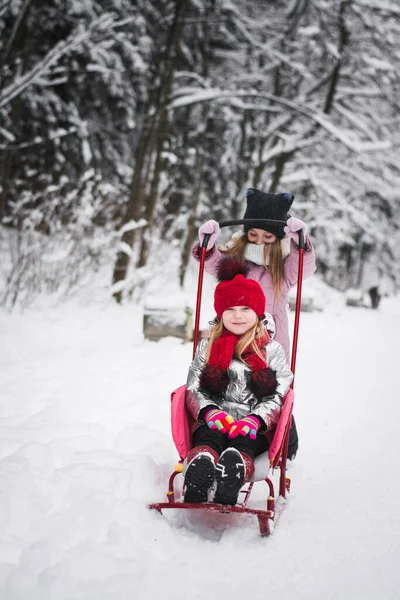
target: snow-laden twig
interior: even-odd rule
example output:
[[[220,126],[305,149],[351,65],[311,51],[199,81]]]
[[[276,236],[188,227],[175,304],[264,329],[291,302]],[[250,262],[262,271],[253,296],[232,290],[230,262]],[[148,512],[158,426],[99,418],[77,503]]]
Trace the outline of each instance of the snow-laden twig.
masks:
[[[263,92],[236,90],[229,91],[214,88],[206,90],[192,89],[191,92],[184,90],[182,95],[173,99],[171,103],[171,108],[176,108],[196,103],[212,101],[225,100],[228,98],[253,97],[270,100],[284,106],[305,116],[317,123],[328,133],[339,141],[353,152],[360,152],[387,149],[391,147],[390,141],[386,140],[375,140],[369,131],[370,142],[350,138],[347,132],[334,125],[327,116],[321,113],[305,107],[287,99]]]
[[[31,147],[45,143],[51,141],[58,140],[65,137],[73,134],[77,132],[78,128],[74,126],[70,126],[68,130],[62,129],[57,129],[56,131],[52,132],[45,138],[37,135],[34,139],[16,144],[15,143],[5,144],[0,144],[0,150],[18,150]],[[5,131],[0,129],[0,133],[4,134],[4,137],[8,137],[5,135]],[[15,137],[14,140],[10,139],[11,142],[15,141]]]
[[[8,142],[15,142],[15,136],[10,132],[4,128],[0,127],[0,134],[6,139],[10,141]],[[1,144],[0,146],[0,150],[2,148]]]
[[[394,15],[400,15],[400,7],[397,3],[384,0],[380,0],[377,3],[376,0],[357,0],[357,4],[363,7],[366,7],[374,10],[383,12]]]
[[[0,2],[0,18],[2,18],[5,14],[11,4],[11,0],[2,0],[2,2]]]
[[[130,220],[130,221],[126,223],[120,228],[118,233],[121,235],[130,231],[145,227],[148,223],[145,219],[142,218],[138,221]]]
[[[92,22],[90,26],[84,30],[79,26],[72,32],[68,38],[60,42],[53,47],[40,62],[22,76],[18,76],[10,85],[5,88],[0,95],[0,109],[2,108],[26,90],[31,85],[38,82],[43,75],[45,73],[66,54],[73,48],[78,46],[85,42],[96,32],[103,30],[109,30],[114,24],[114,17],[109,14],[105,14]]]

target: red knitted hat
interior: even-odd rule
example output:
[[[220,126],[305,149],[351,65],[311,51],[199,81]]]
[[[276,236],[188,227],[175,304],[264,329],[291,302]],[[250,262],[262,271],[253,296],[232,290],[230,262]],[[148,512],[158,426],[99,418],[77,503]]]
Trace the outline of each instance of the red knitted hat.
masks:
[[[266,298],[262,289],[258,282],[254,280],[246,278],[243,274],[247,270],[246,266],[233,259],[224,259],[220,264],[218,270],[218,278],[221,282],[215,287],[214,298],[214,307],[218,318],[221,319],[223,312],[230,307],[239,306],[246,306],[254,310],[254,311],[260,319],[263,315],[266,307]]]

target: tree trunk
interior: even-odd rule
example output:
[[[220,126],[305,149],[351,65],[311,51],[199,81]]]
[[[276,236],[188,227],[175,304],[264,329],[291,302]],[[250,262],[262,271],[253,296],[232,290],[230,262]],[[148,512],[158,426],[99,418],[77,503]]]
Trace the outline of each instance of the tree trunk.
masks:
[[[349,33],[346,27],[345,20],[345,8],[349,5],[351,0],[342,0],[339,10],[339,41],[338,50],[341,57],[342,57],[349,40]],[[342,58],[340,58],[339,58],[333,71],[323,112],[327,114],[330,113],[338,85],[342,63]]]
[[[241,125],[241,134],[236,173],[236,183],[237,197],[232,203],[232,219],[240,219],[243,211],[243,196],[241,193],[244,185],[248,178],[248,160],[246,154],[246,149],[248,141],[246,131],[248,120],[251,116],[247,110],[244,110]]]
[[[146,264],[148,258],[150,242],[149,237],[152,229],[158,193],[159,182],[163,164],[162,155],[164,144],[168,130],[168,109],[165,105],[162,109],[156,139],[156,153],[154,166],[150,188],[150,190],[145,207],[145,212],[144,216],[147,222],[147,226],[142,237],[139,259],[137,265],[138,269]],[[166,98],[165,102],[169,101]]]
[[[1,189],[0,196],[0,220],[6,215],[7,209],[8,185],[8,181],[10,176],[12,163],[12,158],[13,152],[5,150],[4,155],[2,162],[0,174]]]
[[[163,81],[157,91],[154,105],[149,108],[136,155],[135,170],[131,188],[131,192],[124,219],[124,223],[140,218],[144,204],[146,206],[144,215],[147,221],[147,231],[142,240],[138,268],[146,263],[148,254],[148,242],[146,238],[151,231],[158,193],[159,179],[162,167],[162,153],[164,142],[168,132],[168,107],[172,86],[173,76],[183,25],[183,16],[188,4],[188,0],[180,0],[176,2],[173,22],[171,26],[163,60],[159,64],[158,75]],[[119,251],[113,273],[113,283],[125,280],[127,273],[130,258],[128,253]],[[123,235],[122,240],[132,249],[135,238],[134,230]],[[113,295],[117,302],[122,302],[122,292],[118,291]]]
[[[3,51],[0,61],[0,92],[3,87],[3,78],[6,63],[13,49],[20,41],[24,42],[24,30],[25,21],[31,5],[31,0],[25,0],[18,13],[18,15],[6,45]],[[14,151],[5,149],[0,172],[0,179],[2,191],[0,195],[0,220],[6,215],[7,209],[8,187],[8,180],[11,173]],[[17,124],[21,112],[19,99],[15,99],[12,107],[13,117],[13,122]]]
[[[174,71],[176,66],[176,60],[179,53],[179,46],[181,38],[183,26],[183,17],[188,4],[188,0],[180,0],[176,5],[176,9],[173,22],[170,33],[170,38],[167,45],[167,55],[165,63],[166,67],[166,78],[160,96],[158,126],[156,130],[156,153],[149,193],[146,204],[145,215],[147,222],[147,228],[142,238],[138,267],[139,268],[145,265],[148,259],[151,234],[157,202],[160,177],[162,170],[163,163],[162,154],[164,147],[164,143],[168,134],[169,122],[168,107],[170,99],[172,87]]]
[[[342,65],[342,59],[339,58],[332,72],[325,102],[323,112],[327,114],[331,112],[340,77],[340,72]],[[339,37],[338,50],[341,58],[349,41],[349,32],[346,26],[345,19],[345,10],[350,4],[351,0],[342,0],[339,9]],[[281,178],[283,174],[286,163],[294,157],[296,150],[278,155],[275,160],[275,166],[271,184],[269,190],[272,193],[276,193]],[[275,81],[275,87],[274,94],[278,96],[282,93],[281,86],[281,75],[279,69],[277,69]],[[310,128],[307,138],[314,135],[320,125],[316,124]],[[260,164],[256,170],[258,178],[266,165]],[[299,13],[296,16],[296,24],[298,23]],[[305,10],[301,2],[301,10]]]
[[[192,208],[187,225],[187,233],[184,246],[182,251],[180,271],[180,285],[183,286],[184,280],[189,262],[191,254],[192,241],[195,237],[196,233],[196,218],[200,195],[204,161],[204,157],[201,144],[199,143],[196,164],[196,182],[192,198]]]
[[[151,143],[153,136],[153,124],[148,114],[143,126],[139,143],[135,155],[135,169],[131,187],[131,191],[122,224],[124,225],[131,221],[138,221],[141,214],[144,193],[145,177],[148,155],[151,155]],[[130,258],[127,253],[119,250],[114,268],[112,282],[114,284],[120,281],[125,280],[129,264]],[[131,230],[125,232],[122,236],[122,242],[132,248],[135,240],[135,230]],[[122,291],[114,292],[114,297],[118,303],[122,301]]]

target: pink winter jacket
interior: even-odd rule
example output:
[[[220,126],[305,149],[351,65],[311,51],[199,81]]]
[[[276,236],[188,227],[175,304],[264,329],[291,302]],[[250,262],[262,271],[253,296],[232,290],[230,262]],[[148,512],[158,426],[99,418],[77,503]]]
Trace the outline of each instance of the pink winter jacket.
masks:
[[[285,259],[284,268],[284,277],[279,300],[275,296],[273,288],[272,277],[268,269],[262,266],[246,260],[250,266],[248,278],[258,281],[266,295],[267,303],[266,311],[274,317],[276,329],[274,339],[278,341],[282,346],[285,352],[287,361],[290,365],[290,342],[288,324],[288,294],[291,288],[297,284],[298,274],[298,259],[299,253],[297,245],[291,239],[291,247],[289,256]],[[316,271],[314,247],[307,236],[304,258],[303,280],[309,277]],[[219,261],[224,257],[229,255],[221,253],[215,244],[207,255],[205,265],[206,271],[213,276],[216,276]],[[200,252],[200,246],[197,242],[192,251],[194,258],[198,259]]]

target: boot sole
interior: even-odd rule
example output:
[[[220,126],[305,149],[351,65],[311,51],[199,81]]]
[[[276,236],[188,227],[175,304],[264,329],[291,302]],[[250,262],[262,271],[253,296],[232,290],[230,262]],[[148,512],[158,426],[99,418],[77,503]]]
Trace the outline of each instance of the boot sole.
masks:
[[[231,451],[233,452],[225,452],[221,457],[216,466],[216,475],[217,487],[214,499],[214,503],[234,506],[237,502],[239,492],[244,483],[245,475],[245,467],[241,458],[238,453]]]
[[[208,501],[208,492],[214,482],[215,474],[215,467],[211,459],[203,456],[200,456],[193,459],[193,460],[188,467],[185,476],[185,484],[186,488],[184,496],[184,502],[189,503],[204,503]]]

